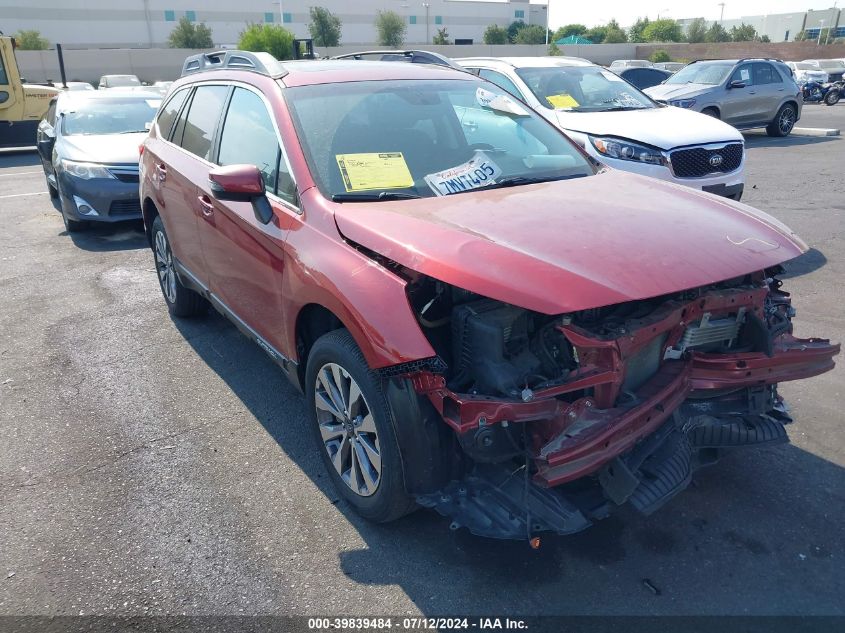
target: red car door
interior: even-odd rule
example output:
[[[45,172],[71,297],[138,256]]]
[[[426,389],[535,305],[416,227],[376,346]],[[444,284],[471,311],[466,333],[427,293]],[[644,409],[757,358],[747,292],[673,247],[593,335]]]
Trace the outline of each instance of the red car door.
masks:
[[[262,174],[274,214],[273,219],[266,225],[257,220],[251,202],[216,201],[211,192],[206,179],[197,181],[201,208],[200,235],[205,259],[210,275],[211,289],[216,298],[248,326],[278,351],[283,351],[282,273],[284,264],[284,243],[287,231],[284,215],[295,213],[293,185],[272,118],[262,97],[247,88],[235,87],[219,135],[219,148],[216,162],[220,165],[252,164],[258,167]]]
[[[198,230],[199,217],[201,212],[196,183],[207,181],[214,144],[214,134],[230,89],[222,85],[199,85],[189,103],[184,106],[175,125],[170,139],[171,143],[152,149],[157,154],[152,158],[153,179],[157,180],[161,198],[162,216],[175,256],[199,281],[208,286],[209,277],[203,256]]]

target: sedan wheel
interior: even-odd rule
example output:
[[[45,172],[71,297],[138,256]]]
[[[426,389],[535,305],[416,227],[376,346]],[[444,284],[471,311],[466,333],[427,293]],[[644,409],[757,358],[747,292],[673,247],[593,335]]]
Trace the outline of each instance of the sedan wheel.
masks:
[[[170,303],[176,303],[176,278],[173,266],[172,256],[164,232],[157,232],[155,238],[155,253],[156,267],[161,287],[166,299]]]
[[[318,370],[315,387],[315,409],[321,437],[333,467],[345,484],[356,494],[367,497],[375,493],[380,483],[382,466],[380,443],[372,412],[359,386],[344,368],[336,363],[327,363]]]

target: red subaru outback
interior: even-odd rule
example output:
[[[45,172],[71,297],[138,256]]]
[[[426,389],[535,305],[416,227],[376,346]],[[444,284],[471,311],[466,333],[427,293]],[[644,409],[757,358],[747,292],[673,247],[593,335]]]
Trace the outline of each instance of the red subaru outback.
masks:
[[[519,539],[543,530],[574,533],[626,501],[649,514],[687,486],[695,469],[736,448],[788,441],[783,425],[791,421],[776,384],[830,371],[839,347],[821,339],[796,339],[792,333],[793,308],[778,279],[781,264],[807,250],[801,239],[776,220],[739,202],[604,167],[587,156],[562,133],[501,89],[470,74],[443,67],[389,62],[331,61],[281,63],[266,55],[232,51],[190,57],[142,147],[141,192],[144,219],[165,300],[174,317],[198,316],[210,303],[263,348],[305,395],[316,442],[337,488],[362,515],[379,522],[394,519],[421,505],[435,509],[478,535]]]

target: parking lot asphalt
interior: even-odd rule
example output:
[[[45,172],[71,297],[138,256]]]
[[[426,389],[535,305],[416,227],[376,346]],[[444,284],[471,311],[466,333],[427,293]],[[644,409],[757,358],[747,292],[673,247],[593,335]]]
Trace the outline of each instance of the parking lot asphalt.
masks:
[[[34,154],[0,155],[0,614],[429,614],[845,614],[845,430],[843,364],[823,376],[782,386],[797,421],[788,428],[793,444],[734,454],[696,475],[693,486],[649,518],[624,509],[578,536],[545,538],[538,552],[523,543],[491,541],[448,530],[448,520],[423,510],[390,525],[372,525],[358,518],[333,492],[305,424],[303,401],[264,353],[217,314],[193,321],[172,321],[161,298],[150,252],[137,225],[96,228],[74,236],[66,235]],[[789,265],[785,288],[795,294],[797,335],[845,339],[842,302],[845,273],[845,141],[842,137],[773,139],[749,133],[746,202],[775,215],[805,238],[812,250]],[[845,128],[845,107],[806,107],[802,124]]]

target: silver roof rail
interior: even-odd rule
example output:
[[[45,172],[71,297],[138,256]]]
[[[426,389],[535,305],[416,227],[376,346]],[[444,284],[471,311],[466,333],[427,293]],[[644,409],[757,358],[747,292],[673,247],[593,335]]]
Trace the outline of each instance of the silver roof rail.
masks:
[[[268,53],[264,52],[252,52],[237,50],[222,50],[187,57],[184,63],[181,76],[212,70],[240,70],[257,73],[277,79],[285,76],[288,72],[281,63]]]
[[[362,51],[334,56],[332,59],[351,59],[362,60],[369,57],[373,58],[378,61],[397,61],[415,63],[424,63],[449,67],[455,69],[463,71],[466,70],[458,65],[449,58],[434,52],[422,50],[372,50],[368,51]]]

